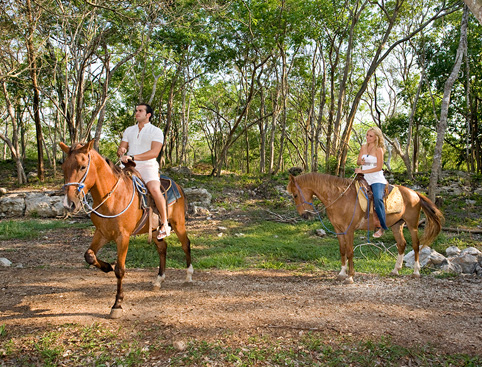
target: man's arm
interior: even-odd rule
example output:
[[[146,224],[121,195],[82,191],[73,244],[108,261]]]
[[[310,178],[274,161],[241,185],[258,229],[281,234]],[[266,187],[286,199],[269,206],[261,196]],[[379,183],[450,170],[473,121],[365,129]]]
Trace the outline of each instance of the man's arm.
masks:
[[[151,144],[151,149],[145,152],[140,154],[136,154],[134,160],[137,161],[145,161],[150,159],[157,158],[162,148],[163,144],[159,142],[153,141]]]
[[[117,156],[119,157],[123,155],[127,152],[128,148],[128,142],[122,140],[117,151]]]

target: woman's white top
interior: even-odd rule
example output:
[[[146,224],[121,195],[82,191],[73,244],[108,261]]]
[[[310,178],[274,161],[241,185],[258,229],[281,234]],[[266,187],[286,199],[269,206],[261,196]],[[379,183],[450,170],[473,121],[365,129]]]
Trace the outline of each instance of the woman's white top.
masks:
[[[387,184],[387,181],[384,176],[383,171],[384,170],[380,170],[380,171],[369,173],[364,173],[364,177],[370,186],[371,185],[375,183]],[[377,165],[377,157],[371,155],[365,154],[361,157],[363,158],[365,163],[362,167],[362,170],[367,170],[375,168]]]

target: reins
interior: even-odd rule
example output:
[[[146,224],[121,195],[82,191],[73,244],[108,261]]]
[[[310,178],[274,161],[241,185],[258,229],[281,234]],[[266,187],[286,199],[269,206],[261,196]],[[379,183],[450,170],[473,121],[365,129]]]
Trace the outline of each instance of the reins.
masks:
[[[319,212],[316,208],[313,203],[308,202],[304,197],[303,193],[297,182],[295,181],[296,186],[300,194],[304,204],[310,205],[313,209],[314,213],[316,213],[325,230],[332,234],[337,235],[345,235],[348,231],[353,223],[356,211],[356,207],[357,205],[359,192],[362,191],[362,193],[368,201],[368,209],[370,204],[368,193],[366,193],[364,189],[361,185],[357,191],[357,193],[353,213],[350,223],[345,232],[339,233],[334,232],[327,228],[322,220]],[[328,205],[324,205],[322,202],[325,211],[343,196],[353,184],[356,178],[356,174],[354,174],[353,178],[350,183],[342,193],[332,202]],[[367,210],[367,220],[369,220],[369,210]]]
[[[94,208],[91,207],[87,200],[87,195],[84,191],[85,184],[84,183],[86,179],[89,172],[91,161],[91,157],[88,153],[88,162],[87,169],[80,182],[71,182],[64,184],[62,188],[69,186],[77,186],[77,190],[79,193],[81,200],[82,207],[85,213],[89,214],[93,213],[103,218],[115,218],[121,215],[127,211],[131,205],[134,199],[137,187],[139,191],[145,191],[145,186],[136,176],[132,176],[133,188],[132,196],[128,205],[120,213],[113,215],[107,215],[100,213],[97,211],[112,195],[117,188],[120,181],[120,177],[114,186],[111,190],[105,197],[101,203]]]

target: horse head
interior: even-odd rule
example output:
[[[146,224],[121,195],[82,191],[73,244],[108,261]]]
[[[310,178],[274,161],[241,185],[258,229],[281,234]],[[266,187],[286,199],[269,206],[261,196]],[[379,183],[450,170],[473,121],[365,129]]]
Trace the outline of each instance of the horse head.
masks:
[[[76,143],[71,148],[62,142],[59,143],[60,148],[68,155],[62,165],[62,169],[64,174],[64,182],[65,196],[63,202],[63,206],[70,212],[76,213],[82,208],[82,199],[94,184],[95,179],[88,175],[91,163],[91,155],[90,153],[93,147],[94,139],[85,144]]]
[[[304,219],[310,219],[313,215],[313,209],[312,205],[313,191],[310,189],[303,189],[298,181],[294,175],[290,175],[288,184],[287,189],[293,196],[296,208],[300,216]]]

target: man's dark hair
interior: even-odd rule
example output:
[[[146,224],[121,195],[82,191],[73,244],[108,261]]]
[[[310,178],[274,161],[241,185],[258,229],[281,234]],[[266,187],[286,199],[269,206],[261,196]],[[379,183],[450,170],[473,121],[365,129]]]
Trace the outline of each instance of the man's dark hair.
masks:
[[[153,111],[152,107],[148,104],[144,103],[140,103],[136,106],[145,106],[146,110],[146,114],[151,114],[149,118],[149,122],[153,116]]]

